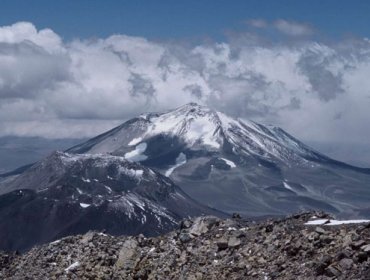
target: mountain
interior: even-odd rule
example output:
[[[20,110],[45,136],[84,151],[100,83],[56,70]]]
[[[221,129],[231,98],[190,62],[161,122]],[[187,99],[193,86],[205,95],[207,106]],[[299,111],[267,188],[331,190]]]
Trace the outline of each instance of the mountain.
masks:
[[[96,230],[116,235],[121,234],[135,235],[141,233],[150,236],[166,232],[174,228],[180,220],[186,217],[207,214],[222,216],[236,212],[246,217],[261,218],[268,216],[280,216],[308,209],[319,209],[344,217],[370,217],[370,170],[356,167],[334,160],[310,148],[278,127],[262,125],[254,122],[232,118],[222,113],[194,103],[190,103],[169,112],[142,114],[105,133],[62,152],[55,152],[41,161],[0,176],[0,248],[8,250],[26,250],[35,244],[51,241],[64,236]]]
[[[190,198],[168,178],[152,170],[137,163],[129,162],[121,157],[109,155],[76,155],[60,152],[55,152],[43,160],[33,165],[18,175],[8,176],[2,179],[0,183],[0,248],[4,250],[26,250],[36,244],[48,242],[67,235],[82,233],[92,230],[98,230],[117,235],[122,234],[135,235],[140,233],[151,236],[167,232],[177,226],[178,222],[185,217],[206,214],[223,216],[222,213],[201,205]]]
[[[72,148],[66,152],[77,154],[108,154],[124,157],[131,162],[139,162],[143,165],[154,169],[169,177],[191,197],[209,206],[229,213],[236,212],[249,216],[282,215],[306,209],[320,209],[344,216],[370,216],[370,169],[359,168],[332,159],[310,148],[278,127],[262,125],[255,122],[232,118],[222,113],[194,103],[190,103],[174,110],[162,113],[142,114],[105,133]]]

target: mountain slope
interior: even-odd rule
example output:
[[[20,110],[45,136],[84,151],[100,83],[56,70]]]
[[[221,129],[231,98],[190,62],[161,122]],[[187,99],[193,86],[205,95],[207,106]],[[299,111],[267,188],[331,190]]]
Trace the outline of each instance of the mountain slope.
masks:
[[[323,213],[304,213],[283,219],[254,223],[239,219],[218,219],[214,217],[203,217],[185,220],[178,229],[165,235],[152,238],[144,238],[140,236],[126,237],[122,236],[116,237],[96,232],[89,232],[84,235],[70,236],[43,246],[37,246],[27,253],[19,255],[0,253],[0,278],[9,280],[30,279],[225,279],[234,280],[238,279],[253,280],[272,279],[276,280],[313,279],[369,279],[370,271],[370,228],[368,223],[340,225],[307,225],[306,222],[319,217],[325,221],[331,218]]]
[[[204,214],[223,215],[222,213],[201,205],[194,201],[179,189],[170,179],[139,164],[127,161],[121,157],[106,155],[74,155],[60,152],[56,152],[43,160],[35,164],[19,175],[9,177],[0,183],[0,248],[4,250],[25,250],[36,244],[54,240],[57,238],[72,234],[84,233],[91,229],[104,230],[111,234],[128,234],[133,235],[141,233],[151,236],[166,232],[174,228],[182,218]]]
[[[351,166],[320,154],[291,136],[280,128],[262,125],[254,122],[231,118],[222,113],[200,105],[190,103],[174,110],[163,113],[145,114],[130,120],[116,128],[68,150],[71,153],[107,153],[124,157],[128,160],[139,162],[168,176],[188,194],[193,198],[212,207],[229,212],[240,212],[248,216],[281,215],[305,209],[320,209],[347,216],[361,216],[370,214],[368,203],[370,199],[370,170]]]

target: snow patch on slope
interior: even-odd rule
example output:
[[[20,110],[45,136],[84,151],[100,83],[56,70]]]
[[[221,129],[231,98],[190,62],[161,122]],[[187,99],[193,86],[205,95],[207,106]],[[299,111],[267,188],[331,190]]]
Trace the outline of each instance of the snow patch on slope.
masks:
[[[284,182],[283,183],[284,187],[289,190],[294,191],[290,186],[288,183]]]
[[[170,168],[165,172],[165,176],[169,177],[175,169],[184,164],[187,162],[187,159],[185,154],[181,152],[176,159],[176,164]]]
[[[141,143],[135,147],[135,150],[129,152],[124,155],[125,159],[126,159],[129,161],[134,161],[134,162],[138,161],[142,161],[148,158],[147,157],[147,156],[142,154],[146,151],[147,145],[146,143]]]
[[[230,166],[230,168],[235,168],[236,166],[236,164],[232,161],[224,158],[220,158],[224,161],[225,161],[226,164]]]
[[[131,140],[128,144],[128,146],[134,146],[141,142],[143,139],[142,137],[137,137],[139,138],[135,138]]]
[[[339,220],[321,219],[317,219],[319,220],[314,220],[306,222],[305,225],[337,225],[350,224],[369,223],[370,223],[370,220],[345,220],[339,221]]]
[[[80,207],[85,208],[87,208],[92,205],[89,204],[83,203],[80,203]]]

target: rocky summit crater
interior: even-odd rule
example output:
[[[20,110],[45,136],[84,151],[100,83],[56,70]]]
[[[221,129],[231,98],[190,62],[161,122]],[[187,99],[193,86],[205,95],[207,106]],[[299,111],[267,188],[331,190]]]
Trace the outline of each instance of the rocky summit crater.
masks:
[[[158,279],[302,279],[370,279],[370,222],[365,220],[338,221],[323,212],[307,212],[283,218],[258,222],[245,220],[236,215],[229,219],[222,219],[211,216],[204,216],[192,219],[186,219],[181,222],[178,229],[162,236],[148,238],[142,235],[132,237],[126,236],[115,237],[104,233],[91,231],[83,235],[71,236],[37,247],[23,254],[0,253],[0,279]]]

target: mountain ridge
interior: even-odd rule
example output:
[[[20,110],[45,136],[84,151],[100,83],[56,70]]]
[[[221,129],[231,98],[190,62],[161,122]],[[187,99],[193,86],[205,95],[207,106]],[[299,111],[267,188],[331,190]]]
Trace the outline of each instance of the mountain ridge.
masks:
[[[152,113],[142,114],[129,120],[118,126],[108,131],[90,139],[84,143],[76,145],[66,150],[66,152],[77,153],[87,153],[91,147],[95,145],[97,140],[101,140],[105,138],[113,135],[124,127],[137,122],[142,122],[149,123],[153,117],[155,118],[178,111],[182,116],[199,110],[203,112],[206,108],[206,112],[216,114],[216,120],[219,126],[217,130],[221,129],[221,123],[220,114],[227,122],[240,123],[243,125],[249,124],[249,127],[253,127],[261,134],[268,137],[270,140],[277,141],[273,136],[280,136],[280,141],[284,138],[294,142],[296,146],[300,146],[304,152],[307,150],[314,155],[309,159],[313,160],[318,157],[325,159],[329,162],[342,165],[344,166],[361,172],[370,173],[370,168],[357,167],[328,157],[322,153],[315,150],[310,147],[289,134],[280,127],[269,125],[262,125],[255,122],[237,118],[238,119],[233,119],[218,111],[210,109],[205,106],[199,105],[196,103],[192,102],[171,110],[161,113]],[[170,129],[162,132],[169,133]],[[114,153],[114,151],[105,151],[110,153]],[[147,132],[150,137],[151,132]],[[266,134],[266,128],[269,129]],[[133,138],[137,140],[141,138]]]
[[[261,125],[255,122],[231,118],[221,112],[194,103],[190,103],[166,112],[142,114],[103,134],[66,151],[73,153],[108,153],[126,157],[130,160],[139,162],[169,176],[192,197],[212,207],[220,209],[229,213],[236,212],[252,216],[267,215],[278,213],[283,215],[305,209],[314,209],[318,207],[323,210],[357,216],[358,208],[365,207],[366,199],[370,198],[369,190],[370,180],[370,169],[356,167],[330,158],[316,151],[278,127]],[[286,203],[293,205],[291,210],[281,210],[287,208]],[[181,154],[183,158],[181,163],[177,162]],[[361,207],[357,207],[355,201],[360,202]],[[254,211],[248,205],[253,206],[258,210]],[[234,206],[232,200],[237,201]]]
[[[48,242],[67,235],[83,233],[91,229],[104,230],[108,233],[117,235],[126,234],[133,235],[142,233],[148,236],[164,233],[174,228],[182,218],[207,214],[226,216],[222,212],[203,206],[188,196],[168,178],[146,167],[134,162],[130,162],[121,157],[109,155],[80,155],[55,152],[48,157],[30,167],[19,175],[8,178],[8,182],[0,181],[0,248],[8,250],[26,250],[35,244]]]

